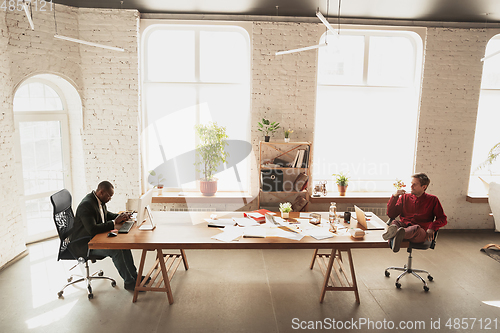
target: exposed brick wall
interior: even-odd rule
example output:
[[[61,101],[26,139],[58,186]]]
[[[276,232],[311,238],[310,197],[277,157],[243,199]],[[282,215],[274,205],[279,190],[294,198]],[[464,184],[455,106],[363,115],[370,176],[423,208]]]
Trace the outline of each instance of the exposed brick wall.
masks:
[[[60,34],[91,41],[126,48],[124,53],[96,48],[54,39],[55,28],[52,12],[37,12],[35,16],[36,31],[29,30],[24,15],[19,12],[0,12],[0,81],[2,85],[0,111],[0,151],[2,194],[1,208],[5,217],[0,224],[7,232],[0,235],[0,266],[24,250],[24,227],[19,213],[20,181],[16,179],[13,138],[12,92],[26,77],[40,73],[53,73],[61,76],[73,84],[82,97],[84,126],[82,134],[84,158],[86,192],[92,190],[100,180],[108,179],[115,184],[116,194],[110,205],[111,210],[124,209],[127,198],[137,197],[140,192],[140,176],[138,122],[140,106],[138,52],[138,12],[124,10],[77,9],[57,4],[57,29]],[[429,28],[425,48],[425,62],[420,113],[416,170],[428,172],[433,182],[429,192],[439,195],[450,220],[450,228],[493,228],[493,221],[488,215],[489,205],[469,204],[465,201],[472,149],[482,67],[480,60],[489,37],[482,30],[467,29]],[[253,22],[252,80],[252,125],[264,117],[294,129],[293,140],[313,141],[316,90],[317,50],[275,57],[275,51],[314,45],[318,42],[318,23]],[[251,139],[254,149],[254,158],[258,158],[258,142],[264,136],[253,125]],[[258,173],[254,169],[251,186],[256,187]],[[277,132],[273,138],[280,141],[283,132]],[[73,187],[83,186],[76,180]]]
[[[317,50],[275,56],[277,51],[294,49],[318,44],[318,24],[282,22],[255,22],[253,26],[252,95],[252,122],[251,135],[254,155],[256,163],[252,163],[252,174],[257,176],[252,178],[251,185],[253,189],[258,188],[259,141],[264,141],[264,133],[259,131],[256,125],[263,118],[279,122],[282,127],[271,136],[271,141],[282,141],[284,136],[283,128],[289,128],[293,129],[292,141],[313,141],[314,135],[316,88],[317,56]]]
[[[417,147],[416,172],[427,172],[432,182],[428,192],[438,195],[449,218],[449,228],[493,228],[493,220],[488,217],[489,207],[485,205],[472,204],[465,201],[467,195],[474,136],[480,89],[483,64],[480,60],[484,54],[488,38],[484,30],[472,29],[429,28],[427,32]]]
[[[26,249],[24,239],[24,230],[19,202],[21,181],[17,177],[14,149],[14,128],[11,93],[12,89],[12,81],[10,77],[10,64],[11,57],[7,51],[9,42],[8,31],[5,12],[0,11],[0,88],[0,129],[0,194],[0,210],[2,214],[0,221],[0,228],[2,231],[0,234],[0,268],[16,256]]]
[[[139,115],[138,22],[137,11],[120,10],[78,9],[57,4],[57,29],[59,34],[90,41],[126,48],[125,53],[107,50],[54,39],[55,29],[53,12],[34,12],[35,31],[30,30],[23,12],[15,11],[0,11],[0,81],[2,88],[0,134],[0,161],[3,169],[0,177],[2,196],[0,204],[4,218],[0,220],[0,226],[4,231],[0,237],[0,267],[25,249],[24,225],[20,213],[20,201],[23,183],[17,176],[14,161],[14,130],[12,106],[13,90],[27,78],[36,74],[49,73],[61,76],[75,87],[82,99],[84,128],[82,133],[85,175],[85,179],[77,178],[72,182],[76,192],[83,193],[95,188],[99,181],[110,180],[115,185],[116,195],[108,206],[114,211],[125,209],[127,197],[136,197],[140,195],[138,120]],[[81,198],[74,197],[75,209]],[[84,184],[89,187],[82,191]]]
[[[79,9],[79,38],[108,45],[124,48],[125,52],[114,51],[82,45],[80,50],[82,73],[82,98],[84,113],[84,132],[83,136],[87,177],[88,190],[94,189],[101,180],[110,180],[115,185],[115,195],[109,205],[110,211],[124,210],[127,198],[135,198],[140,195],[139,140],[138,136],[139,102],[138,39],[138,13],[134,11]]]

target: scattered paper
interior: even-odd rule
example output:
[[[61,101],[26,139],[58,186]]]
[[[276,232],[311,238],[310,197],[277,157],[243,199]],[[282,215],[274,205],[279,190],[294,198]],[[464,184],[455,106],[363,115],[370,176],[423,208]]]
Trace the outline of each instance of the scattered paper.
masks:
[[[286,231],[280,228],[274,228],[270,233],[273,235],[271,236],[285,238],[299,241],[305,236],[302,234],[290,231]]]
[[[230,242],[242,236],[243,236],[244,229],[236,226],[227,226],[222,230],[224,231],[220,233],[211,237],[213,239],[219,240],[225,242]]]
[[[299,218],[310,218],[310,213],[306,213],[302,212],[299,214]]]
[[[304,231],[304,235],[305,234],[314,238],[318,240],[326,239],[329,238],[334,237],[334,234],[328,230],[324,228],[317,227],[313,227]]]
[[[211,227],[220,227],[233,226],[235,225],[235,221],[232,219],[206,219],[204,220],[209,223],[207,224]]]
[[[245,227],[244,230],[243,237],[248,238],[265,238],[266,236],[266,228],[259,226],[248,226],[250,227]]]
[[[242,218],[233,218],[233,221],[240,226],[244,227],[255,226],[259,226],[260,224],[253,219],[251,218],[244,217]]]

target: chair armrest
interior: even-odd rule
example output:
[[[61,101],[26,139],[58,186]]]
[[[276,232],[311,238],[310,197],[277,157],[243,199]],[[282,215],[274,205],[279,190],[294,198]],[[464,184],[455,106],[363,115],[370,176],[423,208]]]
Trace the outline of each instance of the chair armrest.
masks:
[[[437,231],[435,231],[433,237],[432,242],[431,240],[431,244],[429,248],[434,249],[436,244],[437,237],[439,232],[439,230]]]

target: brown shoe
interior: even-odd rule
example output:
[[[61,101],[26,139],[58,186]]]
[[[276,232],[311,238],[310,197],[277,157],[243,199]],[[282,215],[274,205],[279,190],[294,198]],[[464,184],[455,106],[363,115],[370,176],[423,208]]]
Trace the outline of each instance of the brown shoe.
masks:
[[[401,243],[404,238],[405,235],[405,231],[403,227],[401,227],[397,230],[396,234],[392,240],[392,246],[393,252],[399,252]]]

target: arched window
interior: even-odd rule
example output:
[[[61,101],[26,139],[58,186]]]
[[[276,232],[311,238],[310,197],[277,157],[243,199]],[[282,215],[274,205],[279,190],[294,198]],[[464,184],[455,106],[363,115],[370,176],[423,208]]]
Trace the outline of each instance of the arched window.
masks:
[[[166,188],[188,191],[196,189],[196,181],[200,176],[195,169],[195,156],[194,152],[197,142],[194,126],[212,121],[221,126],[225,126],[230,140],[250,141],[250,61],[251,51],[248,31],[238,26],[229,25],[155,24],[147,28],[143,34],[143,79],[144,143],[144,170],[154,170],[164,178],[163,182]],[[249,156],[242,161],[237,161],[237,168],[230,168],[217,174],[219,191],[247,191],[249,187]]]
[[[496,144],[500,143],[500,134],[498,130],[498,125],[500,122],[500,113],[498,109],[500,101],[500,54],[484,60],[483,71],[477,117],[470,177],[469,186],[469,195],[476,196],[480,196],[487,195],[487,187],[485,187],[479,177],[488,183],[493,181],[500,182],[500,166],[499,159],[494,159],[489,164],[489,152]],[[496,35],[488,42],[485,53],[487,55],[500,51],[500,35]],[[497,147],[495,154],[500,153],[500,147]]]
[[[320,43],[327,41],[328,46],[319,49],[318,56],[317,94],[313,177],[315,181],[327,180],[330,191],[337,192],[332,174],[342,172],[350,175],[349,192],[378,192],[393,191],[392,184],[396,178],[408,180],[414,168],[419,96],[422,62],[422,41],[418,33],[407,31],[377,30],[343,30],[339,35],[323,34]]]
[[[20,85],[14,96],[13,105],[18,144],[16,146],[18,151],[17,160],[21,167],[23,180],[25,209],[23,212],[27,227],[27,243],[55,235],[56,231],[52,218],[52,208],[49,198],[54,192],[63,188],[71,188],[71,177],[68,124],[68,116],[64,101],[56,86],[49,81],[39,78],[30,78]]]

